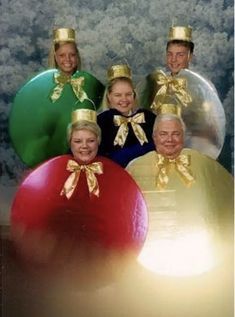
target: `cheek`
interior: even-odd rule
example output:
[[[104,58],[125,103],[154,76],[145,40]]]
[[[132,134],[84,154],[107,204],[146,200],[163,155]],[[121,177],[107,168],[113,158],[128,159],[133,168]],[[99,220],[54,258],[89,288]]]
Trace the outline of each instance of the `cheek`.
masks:
[[[114,97],[110,96],[112,97],[109,98],[111,106],[113,104],[114,105],[118,105],[118,99]]]
[[[183,142],[184,141],[180,138],[176,138],[174,141],[176,147],[177,146],[179,147],[182,146]]]
[[[76,56],[72,56],[74,57],[71,57],[71,61],[75,64],[77,64],[78,60]]]
[[[79,149],[79,145],[75,143],[71,143],[70,150],[71,148],[72,153],[73,153]]]
[[[188,64],[188,57],[187,56],[183,58],[182,57],[181,64],[185,66],[186,65]]]
[[[171,56],[167,56],[166,59],[167,62],[171,61],[172,57],[171,59]]]
[[[156,147],[157,145],[158,149],[160,145],[161,147],[162,142],[161,138],[157,137],[158,136],[153,136],[153,140]]]
[[[55,59],[57,62],[58,63],[61,59],[61,57],[56,54],[55,55]]]
[[[93,144],[93,151],[97,153],[98,151],[98,146],[99,146],[97,142],[94,146]]]

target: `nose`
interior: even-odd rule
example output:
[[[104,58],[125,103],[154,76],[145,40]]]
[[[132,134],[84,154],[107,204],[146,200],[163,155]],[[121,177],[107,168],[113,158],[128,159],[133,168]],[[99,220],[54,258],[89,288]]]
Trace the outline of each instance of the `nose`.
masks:
[[[71,59],[69,54],[66,54],[65,56],[65,60],[68,61],[72,60]]]
[[[172,142],[173,138],[174,137],[170,134],[168,134],[166,139],[168,142]]]
[[[81,145],[82,148],[87,148],[87,142],[85,141],[83,141]]]
[[[177,58],[178,57],[174,54],[172,54],[171,59],[172,62],[176,62]]]

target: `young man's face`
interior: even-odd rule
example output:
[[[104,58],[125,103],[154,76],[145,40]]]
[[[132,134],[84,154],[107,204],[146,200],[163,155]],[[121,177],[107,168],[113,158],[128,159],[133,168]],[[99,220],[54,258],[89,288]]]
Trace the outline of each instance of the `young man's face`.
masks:
[[[192,58],[192,54],[188,48],[180,44],[171,43],[173,44],[169,44],[166,54],[166,63],[172,74],[173,75],[177,74],[181,69],[189,68],[189,64]]]

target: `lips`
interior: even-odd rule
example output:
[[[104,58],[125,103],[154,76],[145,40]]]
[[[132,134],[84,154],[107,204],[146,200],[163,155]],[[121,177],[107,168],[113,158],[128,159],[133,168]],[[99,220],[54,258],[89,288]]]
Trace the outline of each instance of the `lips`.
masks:
[[[83,152],[83,151],[78,153],[81,155],[89,155],[93,152],[89,151],[85,151]]]
[[[118,104],[123,107],[128,107],[130,104],[127,102],[122,102]]]
[[[63,65],[64,68],[73,68],[73,65]]]

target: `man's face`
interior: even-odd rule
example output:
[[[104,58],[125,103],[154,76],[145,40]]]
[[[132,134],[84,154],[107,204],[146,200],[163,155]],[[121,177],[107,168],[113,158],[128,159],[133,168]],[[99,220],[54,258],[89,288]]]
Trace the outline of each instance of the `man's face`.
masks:
[[[158,125],[153,134],[153,138],[157,152],[168,158],[173,159],[177,157],[180,153],[183,148],[184,140],[184,134],[183,129],[179,121],[177,120],[172,119],[165,121],[161,121]]]
[[[182,69],[188,68],[189,66],[189,64],[192,58],[192,54],[190,52],[189,48],[186,47],[180,44],[173,44],[173,43],[169,45],[166,54],[166,62],[167,66],[170,70],[172,74],[172,75],[176,74]]]

